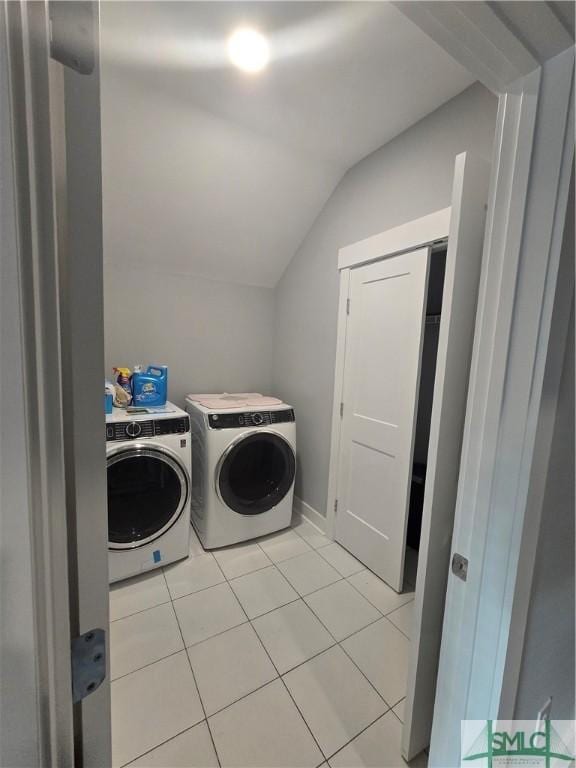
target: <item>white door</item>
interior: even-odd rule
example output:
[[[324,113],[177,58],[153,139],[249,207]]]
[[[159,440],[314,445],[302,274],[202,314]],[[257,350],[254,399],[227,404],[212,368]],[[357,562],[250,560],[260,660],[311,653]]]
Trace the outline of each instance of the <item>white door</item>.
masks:
[[[456,157],[440,329],[429,440],[426,480],[410,651],[402,746],[403,756],[410,760],[428,746],[430,742],[446,590],[449,570],[450,552],[458,483],[461,450],[481,265],[486,202],[488,193],[489,164],[467,153]]]
[[[343,394],[343,415],[341,435],[336,538],[347,549],[397,591],[402,590],[406,530],[412,470],[412,461],[425,313],[429,260],[429,247],[411,251],[351,270]]]

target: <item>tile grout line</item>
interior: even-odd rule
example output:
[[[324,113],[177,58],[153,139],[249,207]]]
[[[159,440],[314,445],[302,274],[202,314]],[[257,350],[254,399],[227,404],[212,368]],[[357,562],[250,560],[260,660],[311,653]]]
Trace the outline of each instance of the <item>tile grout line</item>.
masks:
[[[342,574],[327,558],[318,551],[318,553],[322,558],[326,562],[339,573],[341,574],[342,578],[346,579],[361,572],[362,570],[366,570],[366,566],[365,566],[359,561],[357,561],[361,567],[357,571],[353,571],[353,572],[347,575]],[[352,555],[342,548],[350,557],[354,557]],[[337,545],[337,542],[332,542],[333,545]]]
[[[221,763],[214,739],[206,713],[206,710],[200,692],[189,654],[188,653],[184,636],[174,604],[174,600],[171,600],[171,604],[184,647],[185,654],[191,671],[192,677],[196,691],[204,716],[204,720],[206,723],[218,765],[221,768]],[[168,583],[164,571],[163,570],[163,575],[168,588]]]
[[[346,577],[346,581],[354,588],[359,595],[360,595],[385,617],[389,613],[393,612],[398,609],[415,599],[415,597],[413,596],[400,605],[395,607],[389,611],[385,613],[373,602],[364,594],[349,580],[353,577],[357,575],[362,572],[360,571],[355,574],[352,574],[350,577]],[[379,579],[373,572],[368,569],[364,569],[377,578]],[[384,585],[388,586],[384,581],[380,579]]]
[[[242,578],[243,576],[247,576],[253,573],[257,573],[270,567],[275,564],[270,561],[269,563],[261,567],[255,568],[254,570],[250,570],[235,576],[229,577],[225,574],[223,568],[219,563],[220,568],[224,574],[225,578],[228,582],[238,578]],[[216,558],[216,562],[218,562]]]
[[[228,548],[226,547],[218,549],[217,551],[223,551],[227,549],[252,543],[256,545],[260,551],[269,562],[265,565],[230,578],[226,574],[220,563],[218,564],[226,580],[230,581],[236,578],[241,578],[242,576],[257,572],[266,568],[274,564],[259,545],[258,540],[247,540],[249,541],[239,543],[232,545]],[[215,554],[213,554],[214,550],[209,551],[212,553],[215,559],[218,562]]]
[[[208,642],[214,638],[233,630],[241,626],[245,626],[247,623],[251,625],[258,638],[259,642],[263,645],[266,652],[277,673],[276,677],[251,691],[241,696],[210,715],[206,718],[212,717],[221,712],[255,692],[261,689],[272,682],[283,677],[294,670],[302,666],[308,662],[311,661],[327,651],[332,649],[340,644],[340,642],[334,639],[334,637],[329,633],[333,641],[331,645],[319,651],[312,656],[297,664],[284,672],[280,672],[271,657],[258,633],[256,627],[254,627],[253,622],[261,616],[257,616],[254,620],[249,619],[241,624],[240,624],[218,633],[194,644],[186,647],[185,650],[192,648],[204,642]],[[298,600],[293,601],[270,611],[268,613],[275,611],[300,601],[306,605],[302,598],[298,598]],[[345,640],[360,632],[367,627],[356,630],[353,634],[346,637]],[[373,622],[381,621],[383,617],[380,617]],[[389,704],[384,699],[384,703],[391,708]],[[403,700],[404,696],[396,702],[398,703]],[[263,616],[268,614],[262,614]],[[396,707],[396,704],[392,705]],[[317,618],[315,613],[314,616]]]
[[[276,673],[276,676],[264,683],[259,686],[253,690],[240,696],[236,699],[230,702],[224,706],[207,716],[207,720],[208,719],[215,717],[254,693],[258,692],[264,688],[280,679],[280,675]],[[277,672],[276,667],[275,670]]]
[[[301,601],[308,607],[334,640],[334,644],[331,647],[336,644],[340,644],[366,629],[384,618],[388,618],[388,614],[384,614],[363,595],[351,583],[351,585],[360,596],[367,600],[372,607],[379,612],[380,616],[359,629],[355,630],[350,634],[339,640],[331,633],[314,611],[311,606],[307,603],[306,598],[310,597],[315,594],[343,581],[347,581],[347,577],[342,577],[337,581],[319,588],[305,595],[300,595],[286,603],[282,604],[251,618],[248,617],[242,605],[240,604],[243,611],[247,618],[245,622],[227,628],[207,637],[197,641],[188,645],[184,644],[184,651],[195,646],[208,641],[236,628],[246,623],[253,623],[254,621],[275,611],[297,602]],[[207,590],[225,583],[229,583],[239,577],[235,577],[229,580],[224,574],[225,582],[219,582],[209,587],[206,587],[178,598],[174,598],[169,601],[161,603],[114,620],[112,623],[124,620],[140,614],[154,609],[163,605],[167,605],[169,602],[173,604],[179,600]],[[114,681],[145,668],[155,663],[178,653],[183,649],[160,657],[114,679]],[[392,625],[405,637],[410,641],[410,639],[393,621],[389,620]],[[414,599],[411,600],[388,613],[391,613],[408,604]],[[232,587],[231,588],[237,601],[240,603]],[[294,669],[306,662],[302,662],[291,669]],[[249,575],[258,571],[254,571],[243,575]],[[286,580],[286,578],[279,569],[277,569]],[[320,654],[315,654],[310,660]],[[267,568],[272,566],[265,566]]]
[[[342,650],[354,665],[362,674],[366,679],[374,690],[390,710],[395,704],[391,705],[385,700],[383,695],[379,692],[375,686],[369,678],[363,671],[341,643],[339,643]],[[405,692],[402,698],[405,698],[407,692]],[[406,683],[407,686],[407,680]]]
[[[385,615],[389,622],[399,631],[411,642],[411,637],[398,626],[396,624],[390,617],[392,613],[394,613],[402,608],[403,608],[411,604],[409,603],[415,601],[411,601],[404,604],[398,608]]]
[[[372,682],[366,675],[359,667],[346,651],[346,649],[342,647],[341,642],[336,639],[332,633],[313,609],[304,599],[305,598],[301,597],[300,598],[313,614],[320,623],[325,629],[334,641],[334,645],[330,646],[330,648],[326,649],[313,657],[311,658],[315,658],[320,655],[330,650],[336,646],[340,647],[341,649],[360,673],[367,681],[372,688],[388,709],[387,712],[392,708],[380,693],[375,687]],[[365,626],[343,639],[346,640],[370,626],[381,620],[381,619],[386,617],[374,606],[373,607],[381,614],[379,618],[374,620],[371,624]],[[293,698],[294,703],[307,725],[309,728],[308,724]],[[284,680],[283,679],[283,675],[279,675],[288,691],[289,695],[292,697],[288,688]],[[312,659],[308,659],[301,664],[296,666],[301,666]],[[326,587],[322,587],[321,589],[326,589],[332,585],[327,585]],[[323,755],[324,753],[319,744],[318,745]],[[254,627],[254,629],[258,635],[257,630]],[[382,717],[383,716],[386,712],[382,713]],[[326,760],[330,759],[325,756]],[[289,674],[287,672],[283,674]],[[345,579],[340,579],[340,581]],[[321,590],[316,590],[317,592]],[[274,663],[272,660],[271,658],[272,663]],[[295,670],[297,667],[294,667]],[[358,590],[356,590],[360,594]],[[338,583],[340,582],[333,582]],[[309,594],[315,594],[314,593]],[[297,601],[292,601],[295,602]],[[282,607],[284,606],[279,606]],[[273,609],[276,610],[278,609]]]
[[[317,531],[318,535],[322,536],[327,539],[327,544],[323,544],[318,547],[312,547],[315,549],[319,549],[329,545],[336,542],[331,539],[319,528],[305,518],[300,517],[300,521],[310,525]],[[290,529],[294,531],[301,538],[309,544],[304,535],[299,533],[297,529],[297,525],[295,526],[291,523]],[[310,543],[309,546],[313,546]]]
[[[160,607],[162,605],[166,605],[171,602],[172,602],[171,598],[167,600],[160,603],[155,604],[126,615],[127,616],[122,616],[115,619],[110,620],[109,623],[110,624],[120,621],[145,612],[154,608]]]
[[[303,661],[296,664],[283,672],[279,671],[271,657],[270,658],[278,672],[279,677],[283,677],[293,671],[299,668],[305,664],[338,645],[338,642],[330,635],[333,641],[328,647],[324,648]],[[254,630],[258,636],[258,638],[268,654],[270,657],[270,655],[266,648],[262,639],[259,635],[257,628],[253,626]],[[279,608],[285,607],[284,605]],[[253,624],[252,620],[250,623]]]
[[[242,610],[243,610],[250,625],[265,653],[269,659],[278,676],[276,679],[280,680],[302,719],[312,738],[319,750],[325,761],[326,757],[316,738],[294,699],[277,667],[259,635],[256,629],[253,625],[242,605],[241,606]],[[303,600],[300,596],[298,599]],[[297,602],[296,600],[291,602]]]
[[[333,753],[326,757],[322,749],[318,746],[324,759],[318,764],[318,768],[331,759],[348,746],[357,738],[386,715],[392,713],[401,724],[403,723],[393,709],[393,707],[391,707],[363,728],[354,736],[337,750]],[[134,758],[127,763],[122,764],[121,768],[125,768],[130,765],[136,760],[138,760],[183,734],[204,723],[207,725],[209,733],[212,739],[208,721],[208,717],[193,725],[188,727]],[[248,693],[209,716],[212,717],[224,711],[234,704],[252,694]],[[282,679],[282,675],[278,675],[277,677],[254,690],[251,693],[254,693],[276,681]],[[308,725],[303,715],[295,704],[298,711],[307,726]],[[219,759],[215,747],[213,740],[212,742],[216,753],[217,759]],[[293,701],[289,690],[287,691]]]
[[[202,722],[206,722],[211,740],[219,766],[221,765],[215,742],[210,728],[209,719],[198,686],[188,651],[188,649],[248,623],[254,631],[259,642],[276,672],[278,676],[223,707],[210,715],[212,717],[222,712],[231,706],[275,681],[280,679],[323,757],[326,762],[343,749],[368,728],[391,710],[400,723],[401,721],[397,714],[393,711],[393,707],[398,705],[405,697],[405,695],[391,706],[386,701],[365,674],[342,646],[342,642],[361,632],[402,607],[412,601],[413,597],[385,614],[353,585],[348,580],[362,571],[356,572],[345,577],[317,551],[323,547],[315,548],[308,544],[305,539],[292,528],[289,528],[306,543],[310,551],[318,553],[326,563],[332,567],[340,576],[338,580],[315,590],[305,595],[299,593],[279,567],[280,564],[309,553],[309,552],[300,553],[276,562],[270,559],[268,555],[260,545],[258,541],[254,542],[269,560],[269,564],[230,579],[226,575],[217,559],[211,551],[204,550],[204,554],[211,554],[219,570],[223,577],[224,581],[181,596],[177,598],[173,598],[169,588],[164,565],[161,570],[170,598],[169,600],[112,621],[119,621],[166,604],[170,602],[175,616],[178,628],[190,667],[198,697],[204,714],[204,719],[169,738],[144,753],[132,759],[131,762],[161,746],[194,727]],[[285,675],[332,649],[338,645],[369,684],[388,709],[330,756],[326,756],[291,693],[284,679]],[[253,624],[254,621],[268,614],[299,601],[302,602],[312,613],[333,640],[333,644],[314,655],[282,673],[280,673]],[[209,637],[187,646],[185,642],[174,604],[178,600],[222,584],[227,583],[246,618],[245,622],[226,629]],[[338,641],[309,604],[304,599],[342,581],[347,581],[354,590],[379,612],[380,617],[349,635]],[[278,572],[296,592],[298,596],[293,600],[271,609],[250,619],[234,590],[231,585],[232,581],[274,566]],[[149,663],[115,679],[119,680],[126,676],[181,652],[182,649]],[[389,618],[389,623],[409,640],[407,636]],[[330,540],[325,546],[335,543]]]
[[[285,690],[293,703],[301,718],[309,732],[314,742],[318,748],[321,754],[324,759],[322,762],[326,762],[327,758],[324,751],[315,736],[309,724],[293,696],[285,681],[283,676],[280,676],[281,683],[283,684]]]
[[[328,761],[335,757],[338,754],[352,743],[356,739],[366,731],[380,720],[391,712],[393,712],[391,707],[381,714],[366,726],[347,742],[328,757],[325,759]]]
[[[125,678],[130,675],[140,671],[154,664],[172,657],[178,654],[186,651],[186,646],[176,651],[174,651],[153,661],[148,662],[137,668],[116,677],[110,680],[111,683],[114,683]]]
[[[297,597],[283,604],[255,616],[251,619],[246,619],[251,622],[274,611],[293,603],[302,600],[308,605],[305,599],[315,594],[329,588],[335,584],[345,581],[357,592],[359,596],[365,599],[373,608],[379,612],[380,616],[376,619],[358,630],[355,631],[341,640],[334,640],[338,643],[348,639],[382,618],[388,618],[389,614],[394,612],[407,605],[415,599],[411,598],[400,606],[394,608],[386,613],[384,613],[352,584],[348,581],[349,577],[342,577],[336,581],[321,587],[305,595],[301,595],[295,590]],[[208,590],[226,583],[230,586],[238,603],[239,601],[230,582],[259,571],[253,571],[228,580],[224,573],[224,581],[212,585],[176,598],[172,598],[167,601],[153,605],[135,612],[111,621],[111,624],[146,612],[166,604],[176,602],[182,599]],[[185,646],[185,648],[193,647],[199,643],[204,642],[210,639],[226,632],[240,625],[235,625],[235,627],[230,627],[189,645]],[[390,623],[409,640],[411,639],[393,622],[389,619]],[[279,570],[273,562],[272,566],[266,566],[260,570],[274,566],[279,572],[281,576],[288,581],[287,577]],[[293,585],[288,582],[293,589]],[[167,657],[162,657],[157,661]],[[149,666],[147,664],[143,666]]]
[[[111,684],[129,675],[139,671],[153,664],[171,657],[183,652],[186,654],[187,660],[190,667],[194,684],[201,706],[204,718],[179,732],[162,741],[144,752],[137,755],[126,763],[122,764],[122,768],[131,764],[142,757],[176,738],[191,729],[204,722],[206,723],[219,766],[221,765],[212,736],[207,719],[205,710],[196,681],[195,677],[187,651],[183,635],[173,603],[173,599],[170,602],[178,630],[183,644],[183,648],[173,653],[156,660],[115,679]],[[161,569],[162,575],[168,589],[167,581],[162,567]],[[168,603],[162,603],[163,606]]]
[[[176,738],[198,726],[206,722],[205,720],[200,720],[199,722],[180,731],[176,734],[164,740],[157,745],[149,749],[130,760],[129,762],[121,764],[120,768],[126,768],[131,765],[137,760],[147,755]]]
[[[342,645],[342,641],[337,640],[327,626],[323,623],[321,618],[317,614],[311,606],[308,606],[317,619],[333,638],[347,657],[366,680],[378,696],[389,709],[391,707],[388,703],[376,688],[372,682],[363,671],[356,663],[354,659],[350,656]],[[368,627],[364,627],[357,632],[361,632]],[[380,618],[371,623],[375,624]],[[348,637],[344,639],[349,639]],[[353,635],[348,636],[352,637]]]
[[[398,706],[396,705],[389,710],[393,713],[393,714],[398,720],[401,724],[401,725],[405,724],[403,722],[398,715],[394,710],[394,707]],[[402,701],[402,700],[403,699],[399,700]],[[399,701],[398,703],[400,703]]]
[[[229,583],[234,580],[257,572],[269,567],[274,566],[278,569],[283,576],[284,575],[277,566],[281,563],[286,562],[307,553],[300,553],[296,555],[292,555],[289,557],[277,562],[271,560],[265,551],[260,545],[258,538],[252,543],[256,544],[264,555],[269,558],[270,562],[266,565],[260,568],[255,569],[231,578],[227,577],[214,554],[212,550],[203,550],[203,552],[196,555],[189,555],[191,559],[204,555],[211,555],[217,564],[221,572],[224,577],[225,581]],[[110,623],[120,620],[144,611],[162,604],[166,604],[168,602],[181,599],[188,596],[211,588],[211,586],[216,586],[219,584],[215,584],[208,587],[204,587],[194,592],[188,593],[175,598],[172,597],[165,574],[165,568],[170,567],[170,565],[165,565],[167,566],[162,566],[159,570],[163,573],[168,591],[169,597],[169,601],[164,601],[148,608],[142,609],[133,613],[120,617],[117,619],[112,619]],[[366,570],[378,578],[374,573],[365,567],[348,576],[341,576],[341,579],[345,579],[356,591],[384,616],[398,609],[407,603],[402,603],[402,604],[385,613],[377,606],[353,584],[348,580],[355,576],[363,571],[361,570]],[[318,552],[320,554],[318,550],[326,546],[337,543],[336,541],[329,540],[329,544],[323,546],[323,547],[315,548],[311,547],[301,535],[291,528],[285,530],[292,530],[305,542],[309,548],[310,546],[310,551]],[[317,590],[315,590],[308,594],[312,594],[315,592],[326,587],[321,587]],[[321,556],[324,561],[331,565],[323,556]],[[415,598],[413,597],[406,601],[409,602]],[[410,584],[411,587],[414,588],[414,586]],[[242,544],[246,542],[240,542]],[[236,546],[235,544],[230,546]],[[330,566],[333,568],[335,566]],[[338,573],[337,569],[335,569]]]

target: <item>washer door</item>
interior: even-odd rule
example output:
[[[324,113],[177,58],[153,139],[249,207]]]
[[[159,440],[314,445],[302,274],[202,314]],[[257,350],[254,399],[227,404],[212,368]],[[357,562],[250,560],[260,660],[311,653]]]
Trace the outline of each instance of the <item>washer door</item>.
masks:
[[[110,455],[107,461],[108,503],[108,531],[109,549],[118,550],[135,548],[154,541],[176,523],[185,509],[189,491],[187,473],[176,459],[162,450],[140,445],[134,445]]]
[[[249,434],[231,444],[221,458],[216,477],[216,485],[221,499],[232,510],[243,515],[256,515],[266,512],[281,502],[292,486],[295,475],[295,456],[291,445],[281,436],[273,432],[259,431]]]

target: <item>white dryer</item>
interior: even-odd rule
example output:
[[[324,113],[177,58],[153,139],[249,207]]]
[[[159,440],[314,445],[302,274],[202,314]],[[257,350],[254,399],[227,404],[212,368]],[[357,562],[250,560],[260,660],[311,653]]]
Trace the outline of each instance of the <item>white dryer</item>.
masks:
[[[152,413],[130,414],[116,407],[112,414],[106,415],[109,574],[111,583],[186,557],[189,552],[190,518],[190,473],[191,467],[189,418],[186,412],[170,403],[161,408],[149,409]]]
[[[294,412],[291,406],[277,401],[277,405],[253,405],[221,408],[215,400],[210,408],[189,396],[186,401],[186,407],[191,419],[192,443],[192,522],[204,547],[208,549],[226,546],[258,537],[286,528],[291,524],[294,482],[296,467],[296,429]]]

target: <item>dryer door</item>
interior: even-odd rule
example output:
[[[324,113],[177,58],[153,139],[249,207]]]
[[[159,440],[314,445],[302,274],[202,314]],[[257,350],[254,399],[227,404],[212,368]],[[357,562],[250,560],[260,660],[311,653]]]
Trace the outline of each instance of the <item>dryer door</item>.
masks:
[[[178,460],[160,449],[136,444],[109,454],[107,461],[109,549],[118,550],[135,548],[152,542],[174,525],[186,509],[189,487],[187,473]]]
[[[279,434],[262,430],[250,433],[231,444],[221,458],[216,474],[216,487],[221,500],[232,510],[243,515],[257,515],[268,511],[281,502],[291,488],[294,481],[296,464],[294,451],[289,443]]]

